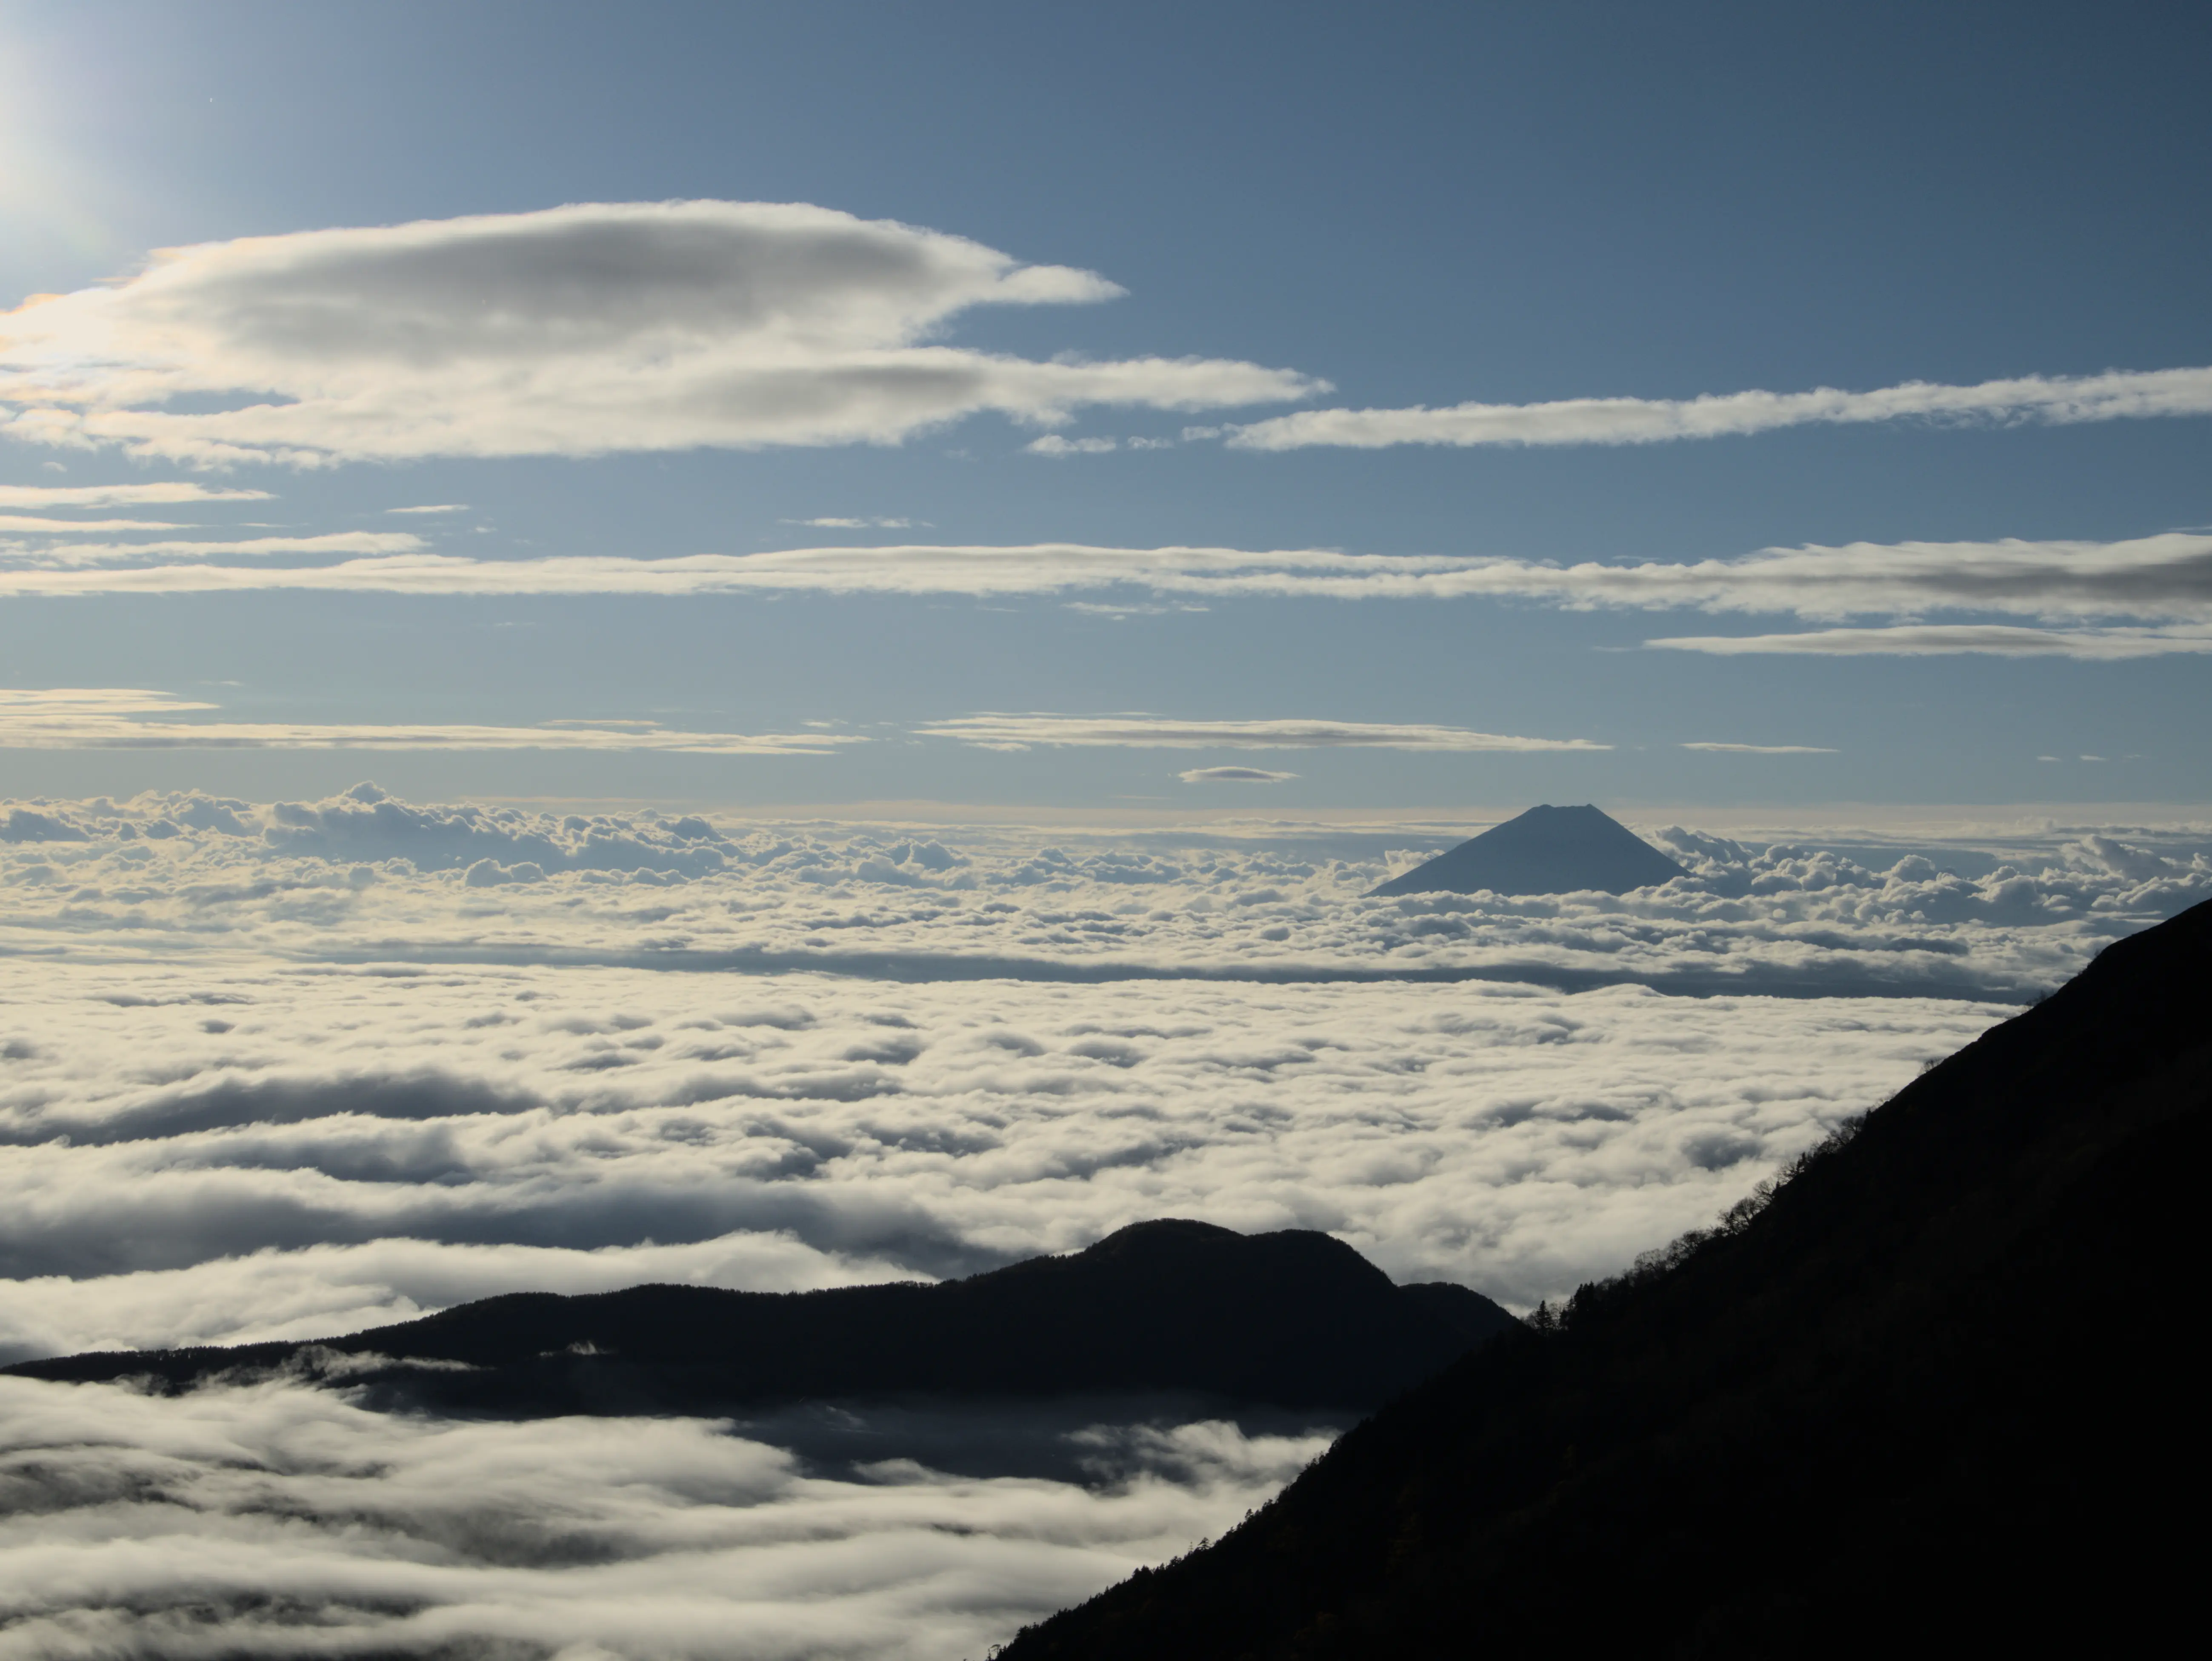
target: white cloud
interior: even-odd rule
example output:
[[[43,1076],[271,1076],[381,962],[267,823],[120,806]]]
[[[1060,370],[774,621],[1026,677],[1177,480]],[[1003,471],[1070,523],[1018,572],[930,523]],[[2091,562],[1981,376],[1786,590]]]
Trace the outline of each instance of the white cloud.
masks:
[[[645,1244],[586,1250],[511,1243],[483,1245],[390,1237],[348,1245],[319,1245],[218,1258],[185,1268],[121,1273],[90,1282],[53,1275],[7,1282],[8,1313],[0,1322],[0,1361],[30,1355],[191,1344],[218,1334],[227,1343],[334,1336],[403,1321],[442,1308],[523,1288],[583,1295],[647,1283],[681,1283],[762,1291],[799,1291],[910,1277],[914,1272],[886,1259],[818,1250],[786,1234],[755,1232],[678,1245]]]
[[[72,520],[38,515],[0,514],[0,531],[82,535],[86,533],[148,530],[168,530],[188,528],[173,522],[127,519]]]
[[[298,464],[436,456],[579,455],[714,446],[887,443],[981,410],[1051,425],[1083,405],[1117,405],[1193,410],[1306,397],[1324,385],[1291,372],[1220,360],[1036,361],[939,343],[945,328],[972,306],[1097,302],[1121,291],[1093,272],[1030,265],[960,237],[807,205],[700,202],[573,205],[538,212],[253,238],[165,251],[129,281],[42,300],[8,314],[0,361],[0,430],[27,442],[119,448],[200,464],[275,460]],[[187,412],[177,403],[197,395],[234,406]]]
[[[1132,715],[1088,717],[1042,714],[981,714],[923,724],[914,730],[926,736],[950,737],[981,748],[1018,749],[1039,745],[1056,746],[1205,749],[1383,748],[1403,750],[1462,752],[1604,750],[1612,747],[1582,739],[1549,739],[1492,734],[1442,725],[1285,719],[1206,722]]]
[[[1060,458],[1082,454],[1097,454],[1111,452],[1120,448],[1119,440],[1111,437],[1090,437],[1071,439],[1055,433],[1048,433],[1034,440],[1024,447],[1029,453]]]
[[[1925,656],[1967,654],[2114,661],[2169,655],[2212,653],[2212,629],[2199,626],[2050,629],[1991,624],[1947,624],[1834,629],[1744,636],[1690,636],[1653,639],[1644,643],[1650,647],[1719,655]]]
[[[1987,845],[1870,855],[1647,828],[1692,874],[1642,895],[1364,897],[1377,882],[1478,827],[1147,837],[719,822],[702,817],[404,803],[367,785],[321,803],[260,804],[181,793],[117,802],[0,803],[0,1137],[10,1176],[0,1220],[0,1347],[16,1355],[108,1344],[316,1336],[533,1284],[580,1291],[643,1278],[776,1287],[968,1272],[1164,1215],[1335,1232],[1402,1278],[1455,1278],[1521,1305],[1559,1294],[1710,1216],[1845,1114],[1871,1104],[2021,1000],[2076,969],[2106,942],[2212,893],[2212,834],[2042,828]]]
[[[1411,597],[1425,593],[1420,578],[1462,567],[1468,561],[1423,556],[1360,556],[1325,550],[1261,552],[1183,547],[1133,549],[1046,543],[1029,545],[893,545],[783,549],[743,555],[701,555],[656,559],[586,556],[525,560],[484,560],[434,554],[353,560],[310,567],[191,566],[84,572],[0,568],[0,594],[183,593],[281,590],[432,595],[662,595],[793,591],[989,596],[1038,595],[1126,585],[1187,596],[1261,594]]]
[[[388,513],[404,515],[441,515],[468,511],[468,504],[461,503],[428,504],[392,507],[384,511]]]
[[[783,1661],[835,1656],[882,1661],[951,1661],[1233,1524],[1327,1446],[1328,1433],[1249,1436],[1223,1422],[1062,1430],[1055,1440],[1101,1471],[1091,1482],[950,1475],[895,1459],[830,1477],[726,1422],[613,1417],[490,1424],[370,1411],[343,1393],[285,1380],[163,1397],[111,1385],[62,1385],[0,1379],[0,1471],[13,1503],[0,1527],[0,1608],[15,1654],[514,1656]]]
[[[1839,753],[1832,748],[1795,745],[1765,745],[1720,742],[1689,742],[1680,744],[1680,748],[1694,751],[1759,755],[1829,755]]]
[[[422,547],[422,538],[410,533],[359,531],[227,540],[170,540],[124,543],[49,540],[27,555],[32,561],[60,567],[87,566],[148,558],[204,559],[213,555],[401,555]],[[13,553],[23,557],[20,545]]]
[[[1575,609],[1627,609],[1781,614],[1821,621],[1871,615],[1911,620],[1938,611],[1998,614],[2077,626],[2116,618],[2166,627],[2075,627],[2062,630],[1915,623],[1918,633],[1887,635],[1893,650],[2006,651],[2106,658],[2201,651],[2212,619],[2212,536],[2176,532],[2118,542],[2040,541],[1872,543],[1772,549],[1734,560],[1557,566],[1527,561],[1428,555],[1366,555],[1326,549],[1255,551],[1185,546],[1130,549],[1068,544],[828,547],[647,560],[598,557],[490,561],[419,552],[343,561],[307,567],[198,564],[106,569],[0,567],[0,595],[238,592],[271,590],[424,595],[692,595],[759,591],[1039,596],[1126,586],[1204,604],[1248,596],[1345,599],[1522,599]],[[1853,630],[1796,636],[1760,636],[1678,649],[1837,651],[1879,641],[1877,632]]]
[[[778,522],[814,528],[848,529],[908,529],[926,525],[927,522],[907,518],[881,517],[818,517],[809,518],[781,520]]]
[[[2118,419],[2212,415],[2212,368],[2180,368],[2076,377],[2025,377],[1960,386],[1915,382],[1858,393],[1827,388],[1789,394],[1755,391],[1679,400],[1624,397],[1580,398],[1530,404],[1464,403],[1452,407],[1310,410],[1224,429],[1231,447],[1276,451],[1320,446],[1369,448],[1407,445],[1465,446],[1642,444],[1747,434],[1796,426],[1913,421],[1938,425],[2069,424]]]
[[[0,689],[0,749],[516,749],[614,751],[649,750],[717,755],[828,755],[839,746],[865,742],[857,737],[820,733],[747,735],[665,729],[653,722],[552,722],[528,728],[446,724],[167,721],[143,718],[212,710],[218,706],[143,690],[106,688]]]
[[[2212,622],[2212,536],[2170,533],[2115,543],[2029,542],[1860,543],[1769,549],[1739,560],[1626,566],[1578,565],[1552,571],[1539,567],[1498,573],[1503,591],[1558,598],[1570,604],[1702,608],[1711,610],[1784,613],[1822,620],[1875,614],[1906,617],[1935,609],[2006,613],[2052,621],[2105,617],[2169,618]]]
[[[1269,784],[1290,781],[1299,777],[1296,773],[1244,767],[1224,766],[1188,769],[1179,773],[1178,778],[1183,782],[1192,784],[1213,783],[1258,783]]]
[[[2001,1013],[1960,1001],[1663,997],[1632,985],[1568,995],[1508,982],[1270,984],[1187,977],[1088,984],[1016,977],[890,983],[805,973],[762,978],[589,967],[514,967],[493,961],[422,966],[390,943],[359,966],[240,953],[241,931],[275,944],[317,912],[387,929],[410,915],[492,938],[543,931],[562,906],[683,912],[641,931],[697,932],[711,906],[665,891],[478,890],[386,875],[372,885],[187,900],[202,921],[155,961],[0,963],[9,1005],[1,1126],[14,1190],[0,1225],[0,1270],[27,1282],[0,1338],[16,1355],[108,1343],[325,1335],[361,1318],[544,1284],[586,1289],[622,1274],[773,1286],[971,1270],[1085,1243],[1143,1217],[1192,1215],[1245,1230],[1319,1227],[1346,1239],[1401,1278],[1462,1279],[1519,1304],[1569,1289],[1694,1224]],[[1214,898],[1223,933],[1276,953],[1280,935],[1327,932],[1303,898],[1241,884]],[[1420,931],[1477,913],[1432,909],[1397,914],[1409,941],[1453,938]],[[1081,933],[1065,904],[1030,908],[1025,933]]]
[[[0,687],[0,721],[61,719],[106,719],[135,712],[174,712],[214,709],[218,706],[205,702],[185,700],[166,692],[134,688],[25,688]]]
[[[196,482],[165,482],[84,486],[47,487],[0,484],[0,506],[40,508],[67,506],[99,506],[131,504],[168,504],[270,500],[270,492],[254,489],[212,488]]]

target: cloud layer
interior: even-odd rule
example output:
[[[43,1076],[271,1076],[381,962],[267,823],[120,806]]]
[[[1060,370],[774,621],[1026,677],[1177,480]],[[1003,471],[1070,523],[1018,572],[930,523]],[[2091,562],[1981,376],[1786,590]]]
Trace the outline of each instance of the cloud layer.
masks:
[[[1516,752],[1608,749],[1610,746],[1579,739],[1549,739],[1492,734],[1441,725],[1285,719],[1207,722],[1142,716],[1082,717],[1036,713],[976,715],[929,723],[915,729],[925,736],[953,738],[980,748],[1019,750],[1036,746],[1259,749],[1362,748],[1431,752]],[[1215,769],[1206,776],[1254,779],[1250,769]]]
[[[114,1386],[0,1382],[0,1622],[9,1656],[477,1656],[606,1661],[616,1656],[793,1661],[830,1655],[925,1661],[980,1655],[1018,1627],[1227,1528],[1326,1447],[1327,1433],[1248,1436],[1224,1422],[1077,1428],[1060,1438],[1098,1473],[1087,1483],[1019,1477],[959,1477],[893,1458],[836,1477],[816,1473],[788,1452],[713,1421],[609,1418],[500,1425],[369,1412],[339,1392],[282,1379],[165,1399]]]
[[[1792,1156],[2120,935],[2212,891],[2212,829],[1989,828],[1957,844],[1905,849],[1849,836],[1765,846],[1653,827],[1691,875],[1638,894],[1363,896],[1473,826],[1120,835],[731,822],[699,815],[407,803],[368,785],[321,802],[258,803],[196,793],[0,803],[1,1356],[342,1333],[520,1288],[588,1293],[652,1280],[780,1290],[971,1272],[1164,1215],[1331,1231],[1402,1280],[1454,1278],[1523,1306],[1607,1272],[1721,1209]],[[1128,1402],[981,1415],[825,1403],[732,1425],[685,1419],[466,1422],[367,1411],[336,1366],[172,1397],[0,1379],[0,1651],[8,1654],[717,1656],[951,1661],[1231,1524],[1322,1450],[1333,1429]],[[86,715],[126,716],[159,694],[73,694]]]
[[[165,251],[125,282],[35,300],[0,318],[0,431],[34,443],[102,446],[202,464],[269,459],[300,464],[438,456],[588,455],[622,451],[896,441],[979,410],[1050,425],[1085,404],[1198,409],[1301,397],[1323,385],[1291,372],[1215,359],[1032,360],[939,343],[951,320],[977,306],[1093,303],[1121,292],[1095,273],[1027,264],[963,238],[807,205],[702,202],[577,205],[529,213],[252,238]]]
[[[1860,1110],[2116,937],[2212,891],[2212,840],[2138,832],[2038,833],[1983,848],[1868,854],[1663,833],[1692,876],[1637,895],[1362,897],[1454,835],[1285,829],[1263,836],[914,835],[870,827],[736,825],[660,814],[552,815],[507,808],[412,805],[367,787],[322,803],[258,804],[190,795],[0,807],[0,1132],[15,1182],[0,1223],[8,1352],[329,1333],[526,1286],[586,1291],[648,1278],[782,1288],[971,1271],[1165,1214],[1338,1233],[1402,1278],[1455,1278],[1520,1305],[1557,1294],[1702,1221],[1846,1114]]]
[[[1978,655],[2016,658],[2059,658],[2097,661],[2117,661],[2163,656],[2212,652],[2212,628],[2191,625],[2156,627],[2080,627],[2050,629],[1991,624],[1948,624],[1831,629],[1743,636],[1689,636],[1657,638],[1644,643],[1653,648],[1723,655],[1905,656]]]
[[[1451,446],[1625,445],[1744,435],[1790,427],[1905,421],[1944,425],[2069,424],[2107,420],[2212,415],[2212,368],[2179,368],[2073,377],[2031,376],[1963,385],[1911,382],[1860,393],[1825,387],[1796,394],[1755,391],[1679,400],[1623,397],[1580,398],[1528,404],[1463,403],[1451,407],[1309,410],[1225,429],[1232,447],[1266,451],[1330,446],[1370,449],[1406,445]]]
[[[529,727],[435,724],[325,724],[161,719],[157,718],[210,711],[218,706],[155,691],[124,688],[0,689],[0,749],[267,749],[659,751],[718,755],[829,755],[839,746],[865,742],[855,736],[818,733],[752,735],[671,730],[648,721],[556,721]]]
[[[270,493],[256,489],[210,488],[193,482],[164,482],[77,486],[32,486],[0,484],[0,507],[44,509],[67,506],[106,506],[121,505],[176,504],[270,500]]]
[[[0,565],[0,597],[293,591],[408,595],[690,596],[763,592],[1045,597],[1126,587],[1190,603],[1255,597],[1358,600],[1520,600],[1571,609],[1680,609],[1784,615],[1827,622],[1869,616],[1897,620],[1897,627],[1832,629],[1799,635],[1670,636],[1651,644],[1680,651],[1990,652],[2111,658],[2203,652],[2212,636],[2212,535],[2173,532],[2119,541],[1910,542],[1767,549],[1737,559],[1559,565],[1511,559],[1360,555],[1323,549],[1253,551],[1184,546],[1133,549],[1066,543],[805,548],[745,555],[489,560],[417,551],[301,565],[168,563],[110,567],[129,547],[59,548]],[[1942,613],[2028,619],[2053,627],[1923,621]],[[181,559],[195,545],[175,543],[159,551]]]

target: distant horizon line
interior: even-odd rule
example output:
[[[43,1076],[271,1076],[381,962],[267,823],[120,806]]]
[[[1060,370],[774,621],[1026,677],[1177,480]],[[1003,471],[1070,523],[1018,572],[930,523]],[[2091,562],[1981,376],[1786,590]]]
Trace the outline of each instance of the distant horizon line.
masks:
[[[1270,814],[1255,811],[1253,803],[1134,805],[962,803],[929,798],[866,798],[843,802],[744,803],[708,796],[469,792],[465,796],[398,789],[390,793],[418,806],[459,803],[537,810],[617,813],[676,809],[762,825],[821,823],[912,827],[1171,832],[1179,829],[1248,832],[1401,830],[1464,834],[1505,821],[1538,805],[1574,806],[1586,803],[1519,798],[1499,803],[1312,806]],[[1622,822],[1716,830],[1973,835],[2046,834],[2062,827],[2212,833],[2212,798],[2197,802],[2091,802],[1881,803],[1852,800],[1794,804],[1613,799],[1588,802]],[[131,799],[109,790],[83,796],[0,794],[0,805]],[[176,788],[252,802],[258,797],[213,786],[151,786],[143,794]],[[287,793],[267,800],[322,800]]]

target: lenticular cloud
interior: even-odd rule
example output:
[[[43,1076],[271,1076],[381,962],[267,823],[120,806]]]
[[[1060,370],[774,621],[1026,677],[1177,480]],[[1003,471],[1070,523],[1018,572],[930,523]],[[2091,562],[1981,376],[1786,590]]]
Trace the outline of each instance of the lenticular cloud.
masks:
[[[1038,361],[943,344],[939,335],[956,316],[976,306],[1092,303],[1122,292],[1095,273],[1030,264],[957,236],[807,205],[704,202],[575,205],[537,212],[247,239],[164,251],[129,282],[35,300],[0,319],[0,431],[34,442],[106,446],[199,464],[276,459],[296,464],[434,456],[588,455],[623,450],[896,442],[914,432],[987,409],[1048,425],[1085,404],[1196,409],[1297,398],[1322,385],[1291,372],[1219,360]],[[231,407],[184,410],[188,397]]]

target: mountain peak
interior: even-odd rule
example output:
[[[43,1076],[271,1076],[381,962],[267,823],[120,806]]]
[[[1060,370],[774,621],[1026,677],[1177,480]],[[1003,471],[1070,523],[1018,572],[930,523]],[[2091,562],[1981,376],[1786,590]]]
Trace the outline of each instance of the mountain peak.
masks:
[[[1130,1224],[1079,1252],[1030,1259],[956,1282],[852,1286],[786,1294],[659,1284],[586,1295],[512,1293],[405,1323],[313,1343],[282,1341],[226,1349],[99,1353],[17,1364],[17,1373],[70,1382],[143,1377],[176,1389],[210,1378],[316,1366],[315,1355],[347,1356],[346,1380],[389,1403],[439,1410],[507,1415],[617,1411],[727,1412],[740,1405],[884,1397],[1042,1397],[1091,1392],[1186,1391],[1238,1402],[1364,1409],[1382,1403],[1515,1321],[1508,1312],[1466,1288],[1438,1283],[1400,1287],[1351,1246],[1316,1230],[1287,1229],[1249,1235],[1200,1221],[1169,1218]]]
[[[1687,873],[1682,868],[1594,805],[1556,806],[1542,803],[1504,821],[1370,891],[1376,897],[1427,892],[1547,894],[1595,890],[1614,894],[1660,884]]]

